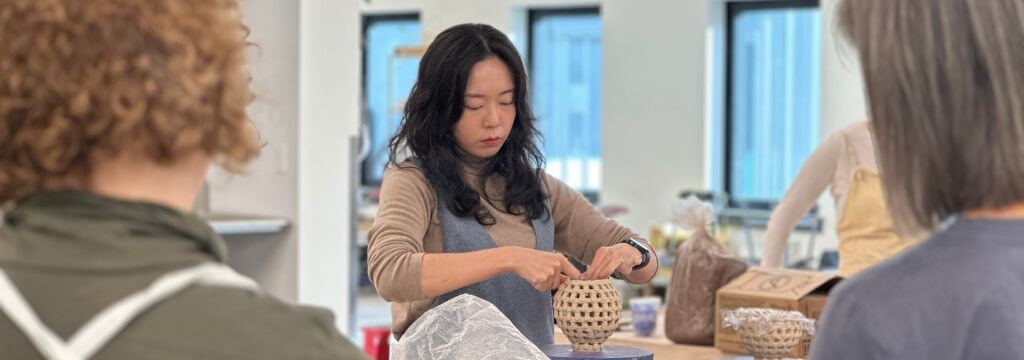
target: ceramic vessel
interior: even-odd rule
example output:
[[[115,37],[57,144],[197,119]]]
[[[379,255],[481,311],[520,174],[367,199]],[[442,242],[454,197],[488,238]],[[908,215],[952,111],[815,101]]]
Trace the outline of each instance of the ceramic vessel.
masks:
[[[782,359],[788,356],[799,343],[807,336],[806,327],[801,322],[783,320],[766,324],[746,323],[740,326],[739,331],[741,343],[756,360]]]
[[[583,352],[598,352],[602,350],[602,345],[617,328],[621,314],[622,304],[617,290],[609,280],[568,280],[560,286],[554,297],[554,316],[556,323],[569,340],[574,351]]]

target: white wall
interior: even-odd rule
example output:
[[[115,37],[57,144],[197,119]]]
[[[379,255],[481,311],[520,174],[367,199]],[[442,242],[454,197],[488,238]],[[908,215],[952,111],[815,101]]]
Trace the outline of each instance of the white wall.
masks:
[[[833,16],[836,0],[822,0],[822,90],[822,134],[829,134],[850,124],[867,119],[867,111],[859,65],[853,49],[844,39],[838,39],[833,36],[841,36],[835,28],[833,22]]]
[[[267,144],[260,157],[251,164],[248,175],[230,176],[221,171],[213,171],[210,176],[210,207],[214,212],[228,212],[280,217],[292,220],[297,219],[297,133],[299,96],[298,89],[298,53],[299,17],[297,3],[289,1],[265,0],[247,0],[243,6],[245,20],[251,30],[250,40],[258,44],[258,48],[250,48],[249,56],[254,88],[257,98],[250,108],[250,114],[260,132],[261,140]],[[294,225],[281,234],[254,236],[226,236],[229,247],[229,263],[243,273],[256,279],[272,294],[287,300],[297,300],[297,281],[298,242]]]
[[[260,282],[270,293],[287,300],[327,307],[335,313],[339,328],[347,332],[350,316],[349,288],[353,274],[350,268],[350,162],[349,140],[358,130],[360,87],[360,0],[333,1],[321,0],[287,1],[271,0],[247,0],[243,5],[245,20],[251,31],[251,40],[259,46],[250,51],[253,85],[257,98],[249,110],[266,146],[244,176],[232,176],[216,170],[211,173],[211,211],[282,217],[293,223],[284,233],[269,235],[227,236],[230,264]]]
[[[607,1],[602,9],[604,21],[604,91],[602,152],[603,170],[601,197],[602,202],[628,205],[630,211],[620,221],[641,234],[647,234],[653,221],[667,221],[671,202],[683,188],[704,188],[705,134],[705,33],[708,22],[708,6],[706,1],[667,1],[647,1],[642,7],[631,1]]]
[[[426,0],[421,2],[421,17],[424,35],[428,38],[432,38],[445,29],[451,26],[467,22],[480,23],[486,23],[504,31],[508,30],[509,14],[508,0],[475,1],[471,0]]]
[[[339,328],[347,332],[351,317],[350,287],[358,273],[351,270],[351,259],[353,240],[351,214],[353,164],[350,140],[358,133],[361,95],[360,2],[353,0],[340,1],[306,0],[301,2],[301,57],[299,149],[300,158],[299,169],[299,298],[302,302],[327,307],[335,313]]]
[[[598,0],[491,0],[485,1],[463,0],[425,0],[419,2],[424,35],[426,39],[431,39],[439,33],[449,27],[464,23],[485,23],[505,32],[518,44],[524,34],[524,27],[526,14],[525,10],[534,8],[598,6],[603,2]]]

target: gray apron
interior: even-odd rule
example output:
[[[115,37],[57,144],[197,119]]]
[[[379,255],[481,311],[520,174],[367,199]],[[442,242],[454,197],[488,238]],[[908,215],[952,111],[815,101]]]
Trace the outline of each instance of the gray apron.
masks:
[[[468,294],[476,296],[494,304],[531,342],[538,346],[553,344],[553,313],[551,292],[545,291],[538,291],[525,280],[512,273],[507,273],[448,293],[436,298],[431,306],[433,308],[461,294]],[[448,253],[463,253],[496,248],[497,246],[484,227],[472,216],[461,218],[451,213],[445,204],[444,197],[438,194],[438,213],[443,232],[443,252]],[[536,250],[551,252],[554,248],[554,227],[549,213],[536,220],[531,220],[536,238]]]

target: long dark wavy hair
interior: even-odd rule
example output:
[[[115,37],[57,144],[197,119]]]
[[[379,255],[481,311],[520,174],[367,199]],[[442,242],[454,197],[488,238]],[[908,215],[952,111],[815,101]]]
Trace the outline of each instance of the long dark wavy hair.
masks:
[[[389,165],[400,166],[399,156],[405,148],[424,173],[426,178],[452,213],[459,217],[474,216],[477,222],[483,225],[494,225],[495,219],[480,202],[480,194],[463,181],[462,157],[454,135],[454,127],[464,110],[464,93],[472,67],[479,62],[494,56],[503,62],[513,75],[516,115],[507,141],[495,156],[488,160],[480,174],[479,188],[484,189],[485,179],[491,176],[501,176],[505,181],[504,211],[536,220],[546,214],[545,200],[547,196],[541,188],[541,169],[545,161],[535,141],[541,136],[534,125],[535,119],[529,103],[526,72],[519,54],[509,39],[497,29],[485,24],[462,24],[450,28],[439,34],[427,49],[420,62],[417,80],[406,102],[403,119],[398,131],[389,142]],[[485,190],[482,197],[490,202]]]

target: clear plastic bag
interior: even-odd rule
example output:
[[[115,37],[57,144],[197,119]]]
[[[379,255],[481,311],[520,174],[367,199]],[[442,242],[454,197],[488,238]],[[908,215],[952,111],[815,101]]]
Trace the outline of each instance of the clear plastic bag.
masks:
[[[791,354],[800,342],[814,333],[814,323],[799,312],[765,308],[741,308],[724,312],[723,326],[738,329],[741,345],[756,359],[778,359]]]
[[[674,221],[681,226],[694,230],[686,242],[680,245],[677,252],[670,285],[667,291],[665,335],[671,340],[678,343],[697,345],[712,345],[714,340],[715,318],[715,295],[717,290],[747,270],[747,264],[708,234],[707,230],[713,219],[712,207],[692,196],[673,205]]]
[[[399,342],[392,347],[392,359],[401,360],[427,360],[431,359],[476,360],[516,359],[527,360],[548,360],[544,353],[524,336],[494,305],[478,297],[465,294],[454,298],[426,312],[407,329]]]
[[[749,326],[756,335],[763,335],[767,334],[779,323],[791,322],[799,324],[807,336],[813,336],[815,330],[814,321],[807,318],[800,312],[766,308],[741,308],[733,310],[727,311],[723,315],[723,326],[739,330],[745,326]]]

